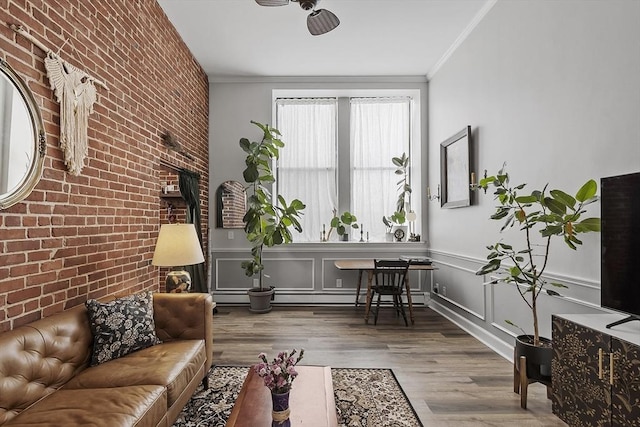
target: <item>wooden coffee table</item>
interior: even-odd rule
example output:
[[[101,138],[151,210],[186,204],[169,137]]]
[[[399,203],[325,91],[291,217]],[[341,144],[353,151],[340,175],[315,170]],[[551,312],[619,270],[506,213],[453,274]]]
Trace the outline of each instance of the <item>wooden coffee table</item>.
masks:
[[[290,396],[291,426],[338,427],[330,367],[299,366],[295,368],[300,373],[294,381]],[[250,367],[247,376],[226,425],[228,427],[271,427],[272,404],[270,391],[264,384],[263,379]]]

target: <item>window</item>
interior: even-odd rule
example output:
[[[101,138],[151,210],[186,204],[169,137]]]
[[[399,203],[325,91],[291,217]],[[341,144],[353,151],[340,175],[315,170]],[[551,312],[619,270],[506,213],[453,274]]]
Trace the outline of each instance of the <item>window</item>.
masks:
[[[303,231],[302,235],[294,234],[294,241],[319,241],[323,224],[331,218],[333,206],[337,206],[336,164],[336,150],[337,146],[336,123],[337,99],[281,99],[276,102],[276,127],[281,133],[286,148],[281,151],[277,166],[277,193],[281,195],[288,201],[298,198],[307,205],[301,220]]]
[[[419,157],[419,150],[412,149],[415,131],[412,127],[413,102],[411,96],[390,97],[347,97],[327,98],[276,98],[275,125],[281,132],[285,147],[281,152],[277,165],[277,187],[274,191],[288,200],[299,197],[307,206],[301,221],[303,229],[302,235],[294,234],[295,242],[319,242],[324,229],[328,233],[334,208],[340,213],[348,211],[357,216],[359,225],[363,227],[363,239],[371,241],[384,241],[386,229],[382,221],[382,216],[390,216],[396,209],[400,176],[395,174],[396,169],[391,159],[405,153],[411,157],[410,168]],[[351,240],[360,241],[360,230],[351,230]],[[410,209],[416,210],[419,206],[419,200],[414,195]],[[415,170],[411,170],[410,179],[417,182]],[[336,232],[332,231],[331,240],[336,240]]]
[[[383,216],[389,216],[395,211],[398,194],[398,182],[402,177],[395,174],[396,167],[392,163],[392,157],[399,157],[404,153],[411,157],[410,148],[410,100],[406,98],[352,98],[350,112],[351,191],[351,203],[353,211],[359,221],[368,226],[370,240],[384,241],[386,229],[382,221]]]

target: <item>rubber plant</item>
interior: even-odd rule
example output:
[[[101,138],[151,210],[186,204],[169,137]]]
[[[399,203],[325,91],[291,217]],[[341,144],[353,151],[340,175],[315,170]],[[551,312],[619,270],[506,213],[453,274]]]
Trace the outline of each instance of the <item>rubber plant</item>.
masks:
[[[509,176],[504,167],[494,176],[489,176],[481,179],[476,187],[486,191],[490,187],[495,188],[494,195],[499,204],[490,218],[494,220],[505,220],[500,232],[515,225],[522,232],[523,242],[520,248],[501,240],[487,247],[488,252],[486,264],[477,271],[476,275],[491,275],[493,283],[502,282],[515,285],[521,297],[531,310],[534,346],[540,346],[538,307],[538,299],[542,292],[556,296],[561,295],[549,287],[566,288],[566,285],[549,281],[543,277],[550,255],[551,241],[560,237],[570,249],[576,250],[582,244],[577,235],[584,233],[600,231],[600,219],[594,217],[582,219],[586,206],[596,201],[597,184],[593,179],[589,180],[572,196],[564,191],[556,189],[547,192],[548,183],[542,190],[534,190],[529,193],[524,193],[525,184],[511,186]],[[508,320],[507,323],[523,331],[519,326]]]
[[[407,202],[406,200],[410,195],[412,191],[409,181],[408,171],[409,157],[403,152],[401,156],[392,158],[392,163],[396,166],[395,175],[402,175],[402,179],[397,182],[398,188],[398,198],[396,204],[396,210],[391,216],[383,216],[382,220],[389,233],[394,224],[403,225],[406,221],[406,210]]]
[[[248,196],[247,204],[248,208],[243,218],[246,237],[252,245],[251,251],[252,259],[241,264],[247,276],[259,275],[259,290],[263,291],[263,272],[264,268],[263,259],[263,247],[272,247],[276,245],[291,243],[293,240],[290,227],[299,232],[303,231],[299,219],[306,205],[296,198],[288,204],[280,194],[275,202],[267,185],[271,185],[275,180],[271,167],[271,161],[279,159],[279,151],[285,145],[280,138],[280,132],[267,124],[250,121],[262,130],[262,138],[260,142],[252,142],[245,138],[241,138],[239,144],[246,155],[243,177],[248,186],[246,189]]]

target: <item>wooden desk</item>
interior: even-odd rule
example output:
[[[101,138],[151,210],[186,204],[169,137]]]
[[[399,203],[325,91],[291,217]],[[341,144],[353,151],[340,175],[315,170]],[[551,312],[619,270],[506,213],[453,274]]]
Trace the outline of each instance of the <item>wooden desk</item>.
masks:
[[[294,381],[290,395],[291,425],[297,426],[337,427],[338,423],[330,367],[304,366],[295,366],[299,374]],[[264,384],[263,379],[250,367],[249,371],[227,422],[226,427],[272,427],[272,404],[270,391]]]
[[[334,263],[337,268],[341,270],[359,270],[355,304],[357,307],[360,293],[362,276],[363,272],[366,271],[368,276],[367,279],[367,296],[365,314],[365,322],[368,323],[369,313],[369,305],[371,297],[371,289],[373,278],[373,274],[375,267],[373,259],[344,259],[340,260],[336,260]],[[415,323],[409,282],[407,277],[405,283],[411,322],[413,324]],[[433,265],[427,265],[413,264],[408,268],[411,270],[434,270]]]

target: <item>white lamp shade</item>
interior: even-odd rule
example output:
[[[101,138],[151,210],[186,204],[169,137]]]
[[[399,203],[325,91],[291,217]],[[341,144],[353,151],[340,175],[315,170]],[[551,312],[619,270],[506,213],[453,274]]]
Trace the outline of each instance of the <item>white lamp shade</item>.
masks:
[[[160,230],[151,265],[163,267],[171,267],[192,265],[204,262],[204,258],[200,243],[193,224],[163,224]]]

